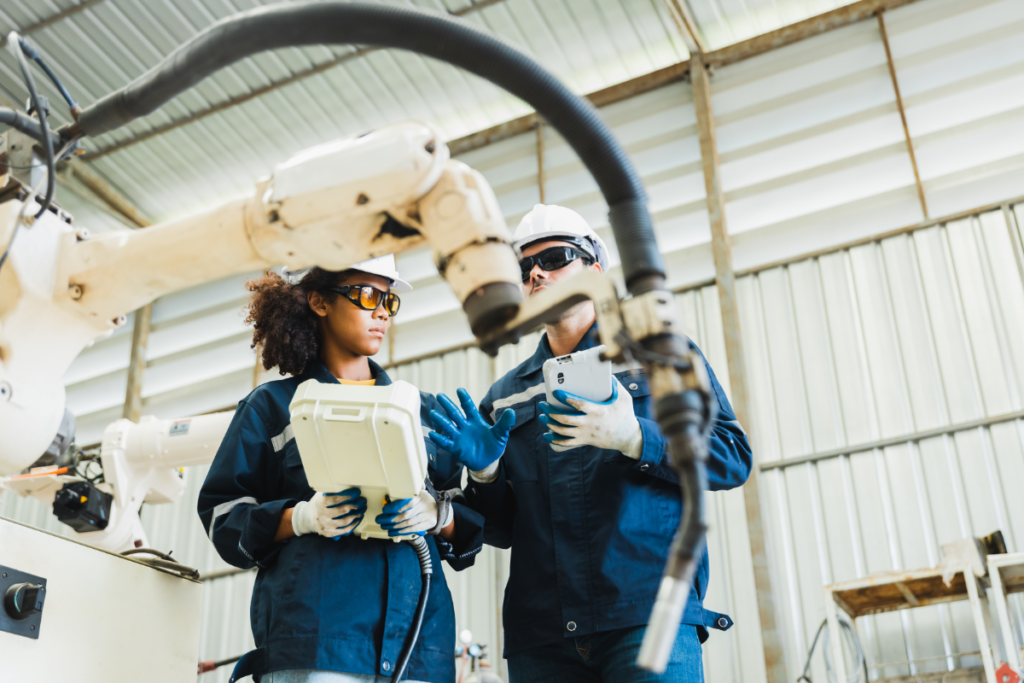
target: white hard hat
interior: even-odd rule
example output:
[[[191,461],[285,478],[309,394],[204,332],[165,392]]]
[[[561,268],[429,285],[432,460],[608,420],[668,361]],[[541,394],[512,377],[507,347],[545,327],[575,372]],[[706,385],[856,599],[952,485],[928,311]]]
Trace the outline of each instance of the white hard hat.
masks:
[[[384,256],[373,258],[353,265],[344,270],[354,270],[383,277],[390,281],[392,290],[401,291],[412,291],[412,287],[409,283],[401,279],[397,270],[394,254],[389,254]],[[312,268],[305,268],[293,271],[285,267],[282,272],[282,277],[291,284],[297,284]]]
[[[578,244],[586,251],[590,253],[601,266],[602,270],[608,272],[608,249],[603,241],[580,214],[568,208],[556,205],[536,204],[532,210],[523,217],[513,234],[513,246],[519,252],[528,245],[539,241],[564,239]]]
[[[392,253],[384,256],[374,258],[352,265],[349,269],[380,276],[388,279],[391,283],[391,289],[399,291],[410,291],[414,288],[407,282],[399,278],[395,257]]]

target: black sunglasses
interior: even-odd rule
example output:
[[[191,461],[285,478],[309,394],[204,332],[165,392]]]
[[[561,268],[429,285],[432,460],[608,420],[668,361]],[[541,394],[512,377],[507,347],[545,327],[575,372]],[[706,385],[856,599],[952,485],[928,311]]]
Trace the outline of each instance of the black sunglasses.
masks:
[[[392,292],[385,292],[374,287],[366,285],[346,285],[327,288],[323,291],[333,292],[341,295],[363,310],[375,311],[383,302],[387,311],[392,318],[396,315],[400,307],[400,298]]]
[[[569,246],[556,246],[544,250],[533,256],[520,259],[520,265],[523,283],[529,282],[534,265],[539,265],[541,269],[548,272],[561,269],[576,260],[582,258],[589,264],[593,262],[592,256]]]

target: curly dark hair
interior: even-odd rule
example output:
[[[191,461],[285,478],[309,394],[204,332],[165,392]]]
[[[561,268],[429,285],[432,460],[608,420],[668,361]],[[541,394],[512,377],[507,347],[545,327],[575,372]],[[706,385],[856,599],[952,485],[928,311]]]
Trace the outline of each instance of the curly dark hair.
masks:
[[[281,374],[300,375],[312,361],[319,359],[320,337],[318,318],[309,306],[307,294],[313,291],[320,291],[337,284],[349,271],[334,272],[314,267],[296,284],[291,284],[274,271],[267,271],[259,278],[246,283],[247,290],[253,294],[246,308],[247,314],[245,322],[254,326],[252,348],[260,350],[264,369],[278,368]],[[325,297],[331,302],[336,294],[325,292]]]

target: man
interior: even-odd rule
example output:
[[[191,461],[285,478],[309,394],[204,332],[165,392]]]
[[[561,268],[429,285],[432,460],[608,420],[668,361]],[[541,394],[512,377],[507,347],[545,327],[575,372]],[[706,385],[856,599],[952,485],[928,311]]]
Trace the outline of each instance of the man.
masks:
[[[616,372],[613,398],[603,404],[557,395],[578,411],[572,416],[547,404],[542,373],[543,361],[597,345],[594,304],[588,300],[571,308],[546,328],[535,354],[492,386],[477,410],[465,389],[458,390],[464,414],[446,396],[439,397],[449,417],[432,411],[432,441],[452,452],[470,471],[468,503],[485,516],[485,542],[512,550],[510,573],[504,601],[505,651],[512,683],[577,682],[638,683],[652,681],[683,683],[702,681],[701,643],[708,637],[707,628],[727,629],[732,621],[701,607],[709,579],[707,555],[698,568],[669,666],[660,676],[638,668],[635,663],[682,507],[677,477],[667,461],[666,440],[653,419],[645,375]],[[564,207],[538,205],[520,222],[513,239],[521,253],[524,292],[530,296],[587,268],[604,272],[608,266],[606,246],[580,215]],[[752,459],[748,441],[709,365],[707,369],[718,404],[718,419],[711,438],[707,468],[711,491],[739,487],[749,475]]]

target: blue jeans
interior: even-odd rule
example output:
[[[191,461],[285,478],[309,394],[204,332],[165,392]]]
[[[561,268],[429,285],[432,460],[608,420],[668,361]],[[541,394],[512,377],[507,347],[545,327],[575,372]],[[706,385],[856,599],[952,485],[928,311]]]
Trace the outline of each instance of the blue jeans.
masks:
[[[683,624],[680,628],[667,668],[663,674],[655,674],[637,666],[636,661],[646,628],[645,626],[602,632],[575,638],[565,638],[561,642],[531,649],[510,655],[507,660],[511,683],[703,683],[702,649],[695,627]]]

